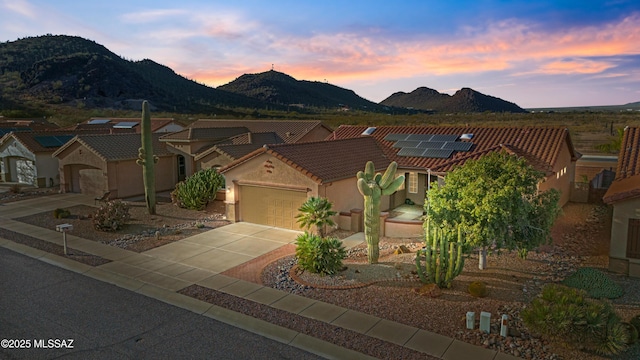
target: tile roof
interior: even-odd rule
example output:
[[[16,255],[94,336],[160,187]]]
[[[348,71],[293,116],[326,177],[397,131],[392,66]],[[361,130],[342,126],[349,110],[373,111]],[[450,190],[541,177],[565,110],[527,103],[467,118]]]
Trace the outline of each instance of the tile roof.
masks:
[[[240,158],[265,145],[281,144],[285,142],[275,133],[271,132],[266,133],[247,133],[235,136],[231,138],[227,139],[208,148],[204,151],[200,153],[194,158],[196,161],[214,152],[218,152],[223,154],[234,160]]]
[[[80,134],[108,133],[108,130],[100,129],[94,129],[94,131],[68,131],[58,130],[36,131],[19,131],[6,134],[0,139],[0,144],[2,144],[10,138],[13,138],[20,142],[26,148],[33,153],[49,153],[53,152],[59,148],[59,146],[53,147],[46,147],[36,140],[37,137],[58,136],[74,136]]]
[[[574,149],[567,129],[556,127],[468,127],[464,126],[450,127],[422,126],[380,126],[369,136],[361,135],[369,126],[362,126],[340,125],[326,140],[330,140],[350,138],[369,137],[376,139],[380,144],[389,158],[398,162],[400,167],[422,169],[437,169],[444,170],[462,162],[467,158],[476,158],[488,151],[497,150],[496,146],[500,146],[506,150],[520,155],[534,162],[534,166],[546,172],[555,164],[563,144],[567,142],[574,160],[580,156]],[[399,148],[393,148],[394,141],[383,140],[388,134],[448,134],[453,135],[474,134],[470,142],[474,144],[468,152],[458,151],[448,158],[432,158],[397,156]]]
[[[219,172],[224,173],[263,153],[270,154],[296,169],[320,184],[324,184],[346,178],[354,177],[358,171],[364,170],[366,162],[370,160],[374,162],[377,171],[384,171],[390,162],[377,142],[373,138],[363,137],[361,138],[289,144],[274,145],[260,148],[222,168]]]
[[[310,120],[227,120],[205,119],[200,119],[191,124],[189,127],[196,128],[230,127],[239,126],[246,127],[250,132],[255,133],[275,132],[287,143],[293,143],[297,142],[309,132],[318,127],[325,127],[328,131],[332,131],[320,121]]]
[[[108,134],[78,135],[51,155],[56,157],[73,143],[77,142],[83,145],[92,151],[97,155],[106,161],[129,160],[138,158],[138,151],[141,146],[141,138],[140,134],[130,133],[124,134]],[[173,154],[168,151],[166,144],[159,141],[160,134],[153,134],[153,148],[155,156],[172,156]]]
[[[528,163],[535,169],[545,174],[545,176],[549,176],[553,174],[553,172],[550,166],[536,157],[515,147],[508,145],[499,144],[490,148],[480,151],[471,152],[457,158],[431,168],[431,171],[435,173],[440,173],[444,174],[453,170],[457,167],[463,165],[468,160],[477,160],[483,156],[495,151],[505,151],[510,154],[525,158]]]
[[[141,118],[93,118],[78,124],[65,128],[67,130],[86,130],[98,128],[103,128],[114,129],[114,132],[119,133],[135,132],[140,133],[141,129],[139,125],[141,121]],[[180,123],[171,118],[151,118],[151,131],[154,132],[172,123]],[[113,128],[120,123],[136,123],[130,128]],[[109,122],[98,124],[89,124],[90,121],[99,119],[109,120]]]
[[[167,134],[162,136],[162,141],[186,142],[202,140],[219,141],[245,133],[249,132],[248,128],[238,126],[240,127],[229,127],[207,128],[189,128],[176,132]]]
[[[618,163],[616,171],[616,176],[614,180],[603,198],[604,202],[609,204],[623,200],[640,197],[640,127],[625,127],[621,147],[618,158]]]

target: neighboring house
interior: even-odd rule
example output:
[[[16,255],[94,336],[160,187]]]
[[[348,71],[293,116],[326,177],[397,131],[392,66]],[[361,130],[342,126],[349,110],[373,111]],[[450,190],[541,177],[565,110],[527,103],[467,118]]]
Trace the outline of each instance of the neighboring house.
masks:
[[[220,168],[252,152],[253,151],[266,145],[285,143],[275,132],[259,133],[253,133],[249,132],[247,133],[235,136],[222,141],[212,146],[206,150],[196,155],[194,159],[197,169]]]
[[[200,119],[190,125],[191,128],[199,128],[242,127],[246,127],[250,133],[259,133],[274,132],[286,143],[295,143],[317,141],[323,140],[332,133],[332,129],[324,125],[321,121],[309,120],[228,120],[206,119]]]
[[[169,151],[177,155],[177,164],[178,180],[180,181],[191,175],[201,169],[196,162],[195,157],[203,153],[216,144],[224,141],[239,135],[248,133],[250,131],[245,127],[230,127],[228,128],[188,128],[181,131],[169,134],[163,135],[160,139],[167,147]]]
[[[344,140],[272,145],[262,147],[220,169],[226,180],[226,195],[227,217],[233,221],[243,221],[299,230],[295,217],[301,204],[310,196],[320,196],[328,198],[333,202],[334,209],[348,211],[353,208],[362,207],[362,197],[358,192],[355,180],[355,173],[364,169],[367,161],[372,160],[378,169],[384,169],[389,165],[389,160],[373,138],[358,138]]]
[[[145,194],[142,174],[142,167],[136,163],[141,142],[140,134],[128,133],[130,134],[78,135],[63,145],[51,155],[59,160],[60,188],[62,192],[73,192],[94,195],[101,195],[109,190],[112,198],[123,198]],[[159,141],[159,134],[154,134],[153,143],[153,152],[159,159],[155,166],[155,181],[156,191],[168,191],[173,189],[177,181],[177,169],[175,155],[167,150],[165,144]]]
[[[603,199],[605,203],[613,206],[613,213],[609,259],[609,270],[635,277],[640,277],[640,127],[625,127],[616,172],[616,176]]]
[[[331,134],[331,130],[319,121],[263,120],[213,120],[203,119],[192,123],[186,130],[163,136],[160,140],[166,143],[171,151],[177,154],[181,180],[199,170],[214,167],[221,167],[255,149],[264,145],[272,144],[305,142],[322,140]]]
[[[61,146],[77,134],[67,131],[14,131],[6,134],[0,138],[0,181],[15,183],[38,187],[50,187],[57,186],[60,182],[58,170],[58,159],[52,158],[52,154]]]
[[[260,149],[223,167],[221,171],[227,182],[227,215],[230,220],[256,222],[279,227],[296,228],[295,221],[298,206],[309,196],[326,196],[333,204],[336,211],[346,214],[362,209],[363,200],[356,187],[356,172],[363,169],[367,160],[373,160],[378,171],[384,171],[388,163],[395,160],[398,164],[398,175],[405,175],[405,184],[393,194],[382,199],[381,210],[390,210],[406,203],[422,205],[431,182],[443,181],[446,173],[470,159],[475,159],[492,151],[503,151],[523,157],[534,167],[545,174],[545,180],[539,184],[539,190],[554,188],[561,191],[561,206],[569,200],[573,183],[575,163],[579,155],[574,149],[567,128],[520,128],[393,126],[370,127],[362,126],[341,126],[325,141],[306,144],[291,144],[270,146]],[[353,223],[351,227],[361,228],[358,224]],[[339,172],[339,176],[334,175],[334,170]]]
[[[112,133],[141,133],[141,125],[140,127],[141,118],[92,118],[84,122],[65,128],[69,130],[91,130],[99,128],[106,129],[110,129]],[[151,131],[154,133],[169,133],[183,130],[185,126],[172,118],[151,118]]]

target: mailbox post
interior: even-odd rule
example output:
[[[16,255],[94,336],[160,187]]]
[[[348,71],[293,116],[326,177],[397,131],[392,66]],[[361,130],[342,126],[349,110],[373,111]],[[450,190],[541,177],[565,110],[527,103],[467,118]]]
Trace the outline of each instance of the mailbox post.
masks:
[[[64,255],[68,255],[67,252],[67,248],[66,233],[69,231],[73,230],[73,225],[71,224],[58,224],[60,225],[56,225],[56,231],[64,233],[63,234],[63,243]]]

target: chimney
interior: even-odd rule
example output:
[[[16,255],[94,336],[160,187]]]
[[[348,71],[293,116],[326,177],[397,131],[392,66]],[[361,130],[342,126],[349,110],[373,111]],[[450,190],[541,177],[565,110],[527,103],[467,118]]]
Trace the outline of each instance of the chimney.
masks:
[[[248,137],[248,143],[251,144],[252,144],[252,134],[253,133],[249,132],[248,133],[247,139]]]

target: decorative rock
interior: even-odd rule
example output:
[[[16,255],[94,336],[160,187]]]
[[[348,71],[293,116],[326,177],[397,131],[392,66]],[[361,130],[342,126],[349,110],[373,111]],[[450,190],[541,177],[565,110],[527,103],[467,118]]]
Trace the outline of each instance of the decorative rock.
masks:
[[[411,253],[411,251],[408,247],[404,245],[400,245],[394,252],[395,255],[397,255]]]
[[[442,292],[440,288],[435,284],[426,284],[419,288],[415,288],[413,291],[418,294],[424,296],[426,296],[432,298],[436,298],[441,296]]]

